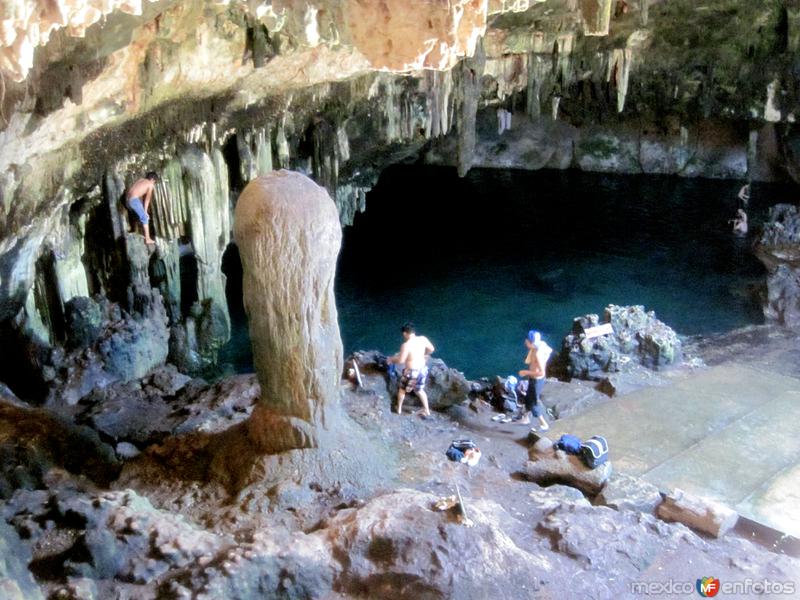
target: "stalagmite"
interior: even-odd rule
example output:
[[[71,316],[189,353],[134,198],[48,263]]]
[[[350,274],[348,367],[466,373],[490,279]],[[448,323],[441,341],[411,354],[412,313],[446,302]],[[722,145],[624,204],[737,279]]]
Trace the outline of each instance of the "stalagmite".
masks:
[[[261,387],[261,399],[249,422],[249,434],[262,452],[275,453],[291,449],[315,447],[317,443],[316,427],[324,426],[327,411],[335,402],[343,360],[333,287],[336,261],[341,242],[341,231],[336,207],[324,189],[305,176],[298,173],[281,170],[255,179],[247,185],[238,200],[235,215],[235,237],[242,258],[244,304],[248,316],[256,370]]]

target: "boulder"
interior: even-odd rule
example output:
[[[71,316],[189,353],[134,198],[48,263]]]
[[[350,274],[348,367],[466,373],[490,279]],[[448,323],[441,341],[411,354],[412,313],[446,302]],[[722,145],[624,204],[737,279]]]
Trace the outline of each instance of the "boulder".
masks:
[[[460,404],[469,398],[472,391],[483,389],[480,385],[469,381],[462,372],[447,366],[442,359],[432,358],[428,361],[429,372],[425,389],[427,393],[430,407],[434,409],[443,409]],[[373,350],[356,352],[345,361],[349,364],[354,360],[357,362],[362,373],[381,373],[388,381],[388,393],[391,398],[396,398],[399,381],[387,377],[387,367],[386,356],[378,351]]]
[[[675,331],[657,319],[653,311],[645,312],[644,306],[626,306],[608,305],[602,320],[595,313],[576,318],[573,323],[573,332],[564,338],[559,355],[553,359],[553,367],[568,377],[601,381],[607,378],[608,374],[628,370],[638,365],[655,370],[678,363],[682,358],[682,343]],[[614,332],[587,338],[586,331],[602,324],[610,324]],[[605,393],[614,391],[605,385]]]
[[[795,330],[800,329],[800,211],[796,205],[780,204],[770,208],[769,216],[755,245],[756,256],[765,264],[768,271],[766,300],[763,309],[766,318]]]
[[[462,402],[468,399],[471,387],[469,382],[461,371],[448,367],[441,359],[430,359],[428,364],[429,374],[425,388],[429,399],[430,407],[435,409],[448,407]],[[396,388],[393,393],[396,395]]]
[[[536,526],[537,532],[547,537],[554,551],[572,559],[575,569],[582,573],[593,572],[602,573],[602,579],[594,579],[591,584],[586,580],[583,584],[593,589],[584,589],[581,597],[616,598],[629,596],[621,590],[614,590],[612,582],[637,576],[658,560],[660,553],[673,551],[679,547],[686,551],[692,546],[702,549],[704,545],[703,541],[692,535],[685,528],[660,522],[652,516],[629,512],[620,512],[604,507],[577,505],[570,503],[563,503],[555,509],[549,511]]]
[[[6,507],[3,515],[19,528],[24,528],[33,545],[42,548],[40,559],[49,559],[49,575],[54,579],[78,574],[95,580],[112,579],[146,585],[171,569],[189,566],[202,556],[213,555],[233,541],[227,537],[207,531],[188,521],[183,515],[155,509],[149,501],[132,490],[91,493],[70,486],[56,484],[48,491],[17,493]],[[75,531],[52,553],[44,542],[53,531]]]
[[[639,478],[620,473],[613,473],[608,480],[600,493],[595,499],[596,504],[604,505],[617,510],[630,510],[652,514],[661,502],[661,495],[657,487]]]
[[[141,448],[162,441],[169,435],[197,432],[213,433],[220,432],[246,420],[250,415],[261,390],[254,374],[232,376],[210,385],[202,380],[193,380],[175,371],[173,367],[162,367],[143,380],[125,383],[115,383],[94,391],[82,400],[75,418],[114,440],[130,442]],[[128,451],[124,457],[131,457]]]
[[[525,465],[523,471],[525,476],[530,480],[542,486],[549,486],[555,484],[561,484],[576,488],[588,496],[595,496],[601,491],[613,470],[610,461],[593,469],[588,468],[578,456],[570,455],[553,447],[549,452],[530,452],[530,459]]]
[[[64,304],[64,315],[66,323],[66,332],[68,345],[73,348],[81,348],[93,344],[99,337],[105,324],[103,311],[100,305],[89,297],[74,297]]]
[[[720,503],[710,499],[690,495],[679,489],[674,489],[658,507],[657,516],[666,521],[673,521],[682,523],[693,529],[706,533],[715,537],[722,537],[735,526],[738,520],[738,513],[732,509]]]

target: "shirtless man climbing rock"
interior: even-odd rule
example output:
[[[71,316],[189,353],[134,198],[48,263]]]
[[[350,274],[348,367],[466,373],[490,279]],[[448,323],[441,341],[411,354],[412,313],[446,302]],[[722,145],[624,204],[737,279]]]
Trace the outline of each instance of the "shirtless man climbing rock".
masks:
[[[142,225],[146,244],[151,245],[155,243],[150,236],[148,211],[155,185],[158,180],[158,175],[154,172],[148,172],[145,177],[138,180],[129,188],[126,194],[126,205],[128,209],[136,214]]]
[[[399,353],[387,359],[387,363],[401,365],[403,369],[400,379],[397,397],[397,413],[402,415],[402,405],[406,394],[413,391],[420,399],[424,409],[419,413],[426,417],[430,415],[427,395],[424,389],[428,373],[428,368],[426,362],[427,356],[434,351],[434,347],[427,337],[416,335],[413,323],[406,322],[401,329],[405,342],[401,345]]]

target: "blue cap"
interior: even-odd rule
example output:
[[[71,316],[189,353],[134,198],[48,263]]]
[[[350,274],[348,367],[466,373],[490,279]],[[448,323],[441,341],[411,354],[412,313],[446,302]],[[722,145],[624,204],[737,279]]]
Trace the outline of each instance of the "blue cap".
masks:
[[[518,382],[517,378],[513,375],[509,375],[506,380],[506,385],[509,386],[515,386]]]
[[[538,331],[534,330],[530,330],[527,335],[527,340],[534,344],[538,344],[541,339],[541,335]]]

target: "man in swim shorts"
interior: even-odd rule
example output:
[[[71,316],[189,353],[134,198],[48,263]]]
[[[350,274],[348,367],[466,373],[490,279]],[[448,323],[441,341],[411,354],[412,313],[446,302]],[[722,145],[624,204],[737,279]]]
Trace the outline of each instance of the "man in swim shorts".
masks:
[[[417,336],[413,323],[407,322],[400,328],[405,341],[401,346],[399,353],[387,359],[387,363],[401,365],[403,369],[400,379],[397,397],[397,413],[402,415],[402,406],[406,393],[415,392],[420,399],[424,409],[419,413],[425,416],[430,416],[427,394],[424,389],[428,373],[428,369],[426,364],[427,356],[434,351],[434,347],[426,336]]]
[[[158,180],[158,175],[154,172],[148,172],[145,177],[136,181],[128,190],[126,194],[126,205],[129,210],[135,213],[142,225],[146,244],[150,245],[156,243],[150,238],[148,210],[152,197],[155,184]]]

